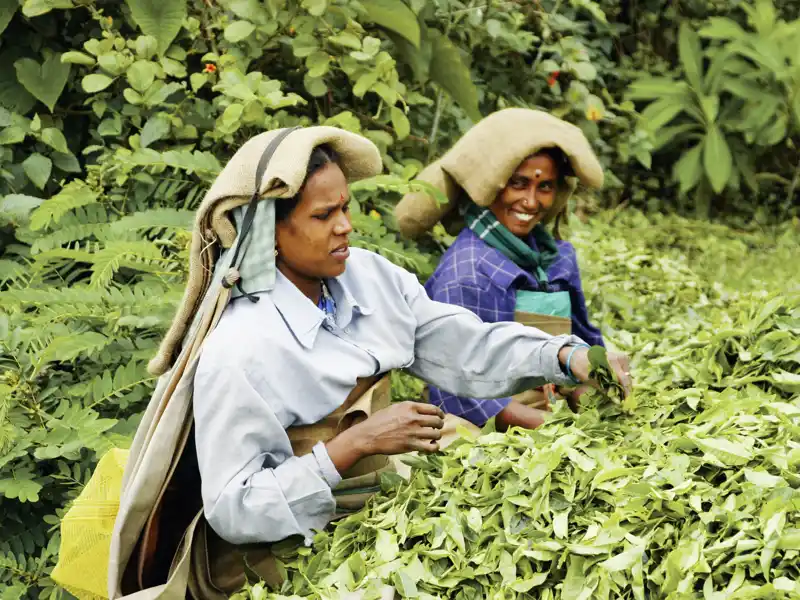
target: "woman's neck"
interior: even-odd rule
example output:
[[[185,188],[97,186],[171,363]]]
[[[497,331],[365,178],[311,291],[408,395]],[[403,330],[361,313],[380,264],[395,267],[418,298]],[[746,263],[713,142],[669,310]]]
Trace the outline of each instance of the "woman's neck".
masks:
[[[278,270],[306,296],[316,305],[319,303],[322,293],[322,280],[317,277],[309,277],[296,272],[284,263],[278,264]]]

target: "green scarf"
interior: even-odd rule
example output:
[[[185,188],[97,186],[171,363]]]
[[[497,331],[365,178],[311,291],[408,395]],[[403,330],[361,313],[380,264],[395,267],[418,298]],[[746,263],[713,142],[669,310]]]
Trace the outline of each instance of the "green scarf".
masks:
[[[540,283],[548,283],[546,270],[556,259],[558,255],[558,250],[555,239],[541,224],[535,225],[532,232],[537,246],[541,251],[536,251],[501,224],[490,210],[480,207],[473,203],[468,203],[464,213],[464,217],[466,224],[479,238],[514,262],[519,267],[534,274]]]

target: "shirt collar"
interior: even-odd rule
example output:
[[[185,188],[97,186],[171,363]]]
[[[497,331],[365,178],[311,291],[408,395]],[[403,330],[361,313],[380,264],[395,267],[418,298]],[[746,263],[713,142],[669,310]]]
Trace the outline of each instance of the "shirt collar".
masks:
[[[309,349],[313,347],[318,332],[325,319],[323,312],[289,280],[278,270],[274,289],[269,294],[275,307],[281,315],[291,332],[304,348]],[[354,314],[369,315],[374,310],[362,301],[357,300],[355,292],[340,277],[328,281],[330,291],[336,304],[336,319],[338,327],[345,328],[352,322]]]
[[[295,338],[307,349],[312,347],[318,331],[324,320],[324,313],[290,281],[278,270],[276,277],[275,287],[269,293],[271,300]]]
[[[337,325],[343,328],[348,326],[352,321],[354,314],[369,315],[373,313],[373,308],[368,305],[363,299],[359,299],[360,293],[347,283],[345,275],[328,281],[330,291],[333,296],[337,306],[336,314],[337,320]]]

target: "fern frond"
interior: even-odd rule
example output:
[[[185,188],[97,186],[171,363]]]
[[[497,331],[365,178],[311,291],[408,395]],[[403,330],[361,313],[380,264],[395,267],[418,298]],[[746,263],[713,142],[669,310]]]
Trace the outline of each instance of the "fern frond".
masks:
[[[18,262],[5,259],[0,259],[0,284],[19,280],[25,274],[25,266]]]
[[[119,218],[115,215],[109,213],[102,204],[94,204],[75,209],[73,213],[64,215],[59,223],[59,227],[50,234],[43,236],[37,236],[31,247],[32,254],[37,254],[74,242],[91,238],[97,241],[109,239],[113,235],[117,237],[125,235],[125,230],[121,229],[110,233],[110,225]]]
[[[70,211],[96,202],[98,195],[96,191],[80,180],[76,180],[64,186],[57,195],[47,200],[31,213],[30,230],[40,230],[48,226],[51,222],[58,223],[63,216]]]
[[[39,498],[39,492],[42,488],[42,484],[36,481],[38,475],[32,471],[32,467],[21,468],[16,469],[4,476],[0,476],[0,496],[11,499],[17,499],[21,502],[38,502]],[[4,567],[0,562],[0,570]]]
[[[91,402],[86,407],[92,409],[113,399],[117,399],[129,393],[139,386],[145,386],[152,383],[156,378],[147,373],[146,363],[132,361],[118,367],[112,376],[111,370],[106,370],[100,375],[94,378],[90,384],[90,394]],[[127,405],[128,401],[122,404]],[[137,402],[141,398],[136,398]]]
[[[93,237],[103,240],[106,236],[103,232],[107,226],[99,226],[95,224],[79,224],[66,227],[62,227],[50,234],[40,238],[35,241],[31,248],[31,253],[35,255],[63,246],[63,245]]]
[[[204,195],[208,189],[208,186],[204,185],[196,185],[186,193],[183,203],[183,208],[192,210],[194,212],[200,204]]]
[[[12,387],[5,385],[0,385],[0,453],[4,453],[7,447],[12,441],[16,434],[16,429],[13,424],[9,422],[9,413],[12,401]]]
[[[177,285],[170,289],[140,286],[102,289],[94,288],[84,284],[70,287],[39,289],[17,289],[0,292],[0,306],[13,308],[16,303],[24,308],[37,307],[61,307],[66,310],[75,305],[96,306],[106,309],[119,309],[162,304],[176,304],[182,292],[182,286]]]
[[[213,180],[223,168],[213,153],[204,151],[172,150],[162,153],[149,148],[143,148],[135,151],[127,160],[129,166],[150,167],[157,170],[169,167],[184,171],[189,174],[196,174],[200,177],[209,181]]]
[[[187,231],[191,230],[194,217],[194,212],[185,210],[166,208],[158,208],[134,213],[118,220],[110,226],[111,233],[124,232],[132,230],[142,230],[156,233],[160,233],[164,230],[176,229]]]
[[[135,242],[111,242],[101,249],[93,254],[90,260],[92,266],[91,286],[107,287],[113,278],[114,275],[122,266],[145,271],[152,271],[164,268],[164,262],[160,249],[150,241],[137,241]]]
[[[111,342],[112,340],[103,334],[95,332],[85,332],[81,333],[74,333],[62,336],[54,337],[47,346],[42,353],[37,371],[46,363],[55,361],[62,362],[66,362],[74,359],[81,355],[90,356]]]
[[[94,252],[101,246],[97,243],[87,242],[82,247],[80,243],[75,243],[72,247],[60,248],[55,248],[38,254],[34,259],[36,264],[41,266],[49,262],[64,259],[73,262],[91,263]]]
[[[65,457],[76,461],[82,449],[89,449],[101,453],[109,449],[110,443],[105,438],[104,434],[116,425],[116,419],[102,418],[95,410],[84,408],[79,404],[71,403],[65,399],[58,406],[52,414],[48,415],[45,420],[46,429],[43,438],[38,440],[38,447],[34,453],[34,457],[38,460],[45,460]]]
[[[434,197],[439,204],[447,203],[448,199],[446,195],[436,187],[423,181],[417,180],[410,181],[400,176],[388,174],[382,174],[355,182],[350,185],[351,192],[370,191],[386,191],[395,192],[403,195],[410,192],[416,192],[423,191]]]

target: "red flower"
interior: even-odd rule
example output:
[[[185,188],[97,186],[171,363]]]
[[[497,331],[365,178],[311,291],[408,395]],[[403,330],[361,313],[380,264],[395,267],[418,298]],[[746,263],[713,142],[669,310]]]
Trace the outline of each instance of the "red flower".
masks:
[[[557,80],[560,74],[560,71],[556,70],[557,71],[553,71],[547,81],[547,85],[552,88],[557,82]]]
[[[217,66],[211,63],[207,63],[204,68],[204,72],[212,74],[216,72],[217,70]]]

